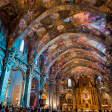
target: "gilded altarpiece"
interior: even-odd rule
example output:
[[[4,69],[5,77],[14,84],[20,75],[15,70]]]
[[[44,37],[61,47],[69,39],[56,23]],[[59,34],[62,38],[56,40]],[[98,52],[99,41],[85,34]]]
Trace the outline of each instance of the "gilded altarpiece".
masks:
[[[83,79],[83,83],[80,79],[78,86],[75,91],[76,91],[75,94],[75,95],[74,109],[76,109],[80,111],[81,109],[81,111],[83,110],[87,111],[85,110],[93,110],[91,111],[95,110],[99,110],[100,106],[99,108],[99,101],[97,89],[90,83],[92,82],[90,82],[85,79]]]

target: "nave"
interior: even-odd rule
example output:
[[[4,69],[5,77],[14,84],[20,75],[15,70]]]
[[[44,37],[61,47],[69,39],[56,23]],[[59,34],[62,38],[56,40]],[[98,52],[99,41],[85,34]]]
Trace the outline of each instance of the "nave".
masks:
[[[112,1],[110,0],[0,0],[0,111],[3,112],[59,112],[112,112]]]

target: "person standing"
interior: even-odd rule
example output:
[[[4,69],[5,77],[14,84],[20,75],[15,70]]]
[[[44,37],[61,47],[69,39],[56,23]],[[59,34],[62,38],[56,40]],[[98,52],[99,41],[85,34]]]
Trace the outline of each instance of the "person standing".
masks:
[[[0,111],[2,108],[2,103],[0,103]]]
[[[6,105],[5,110],[7,112],[9,112],[9,107],[7,106]]]
[[[3,106],[1,110],[1,112],[5,112],[5,106]]]

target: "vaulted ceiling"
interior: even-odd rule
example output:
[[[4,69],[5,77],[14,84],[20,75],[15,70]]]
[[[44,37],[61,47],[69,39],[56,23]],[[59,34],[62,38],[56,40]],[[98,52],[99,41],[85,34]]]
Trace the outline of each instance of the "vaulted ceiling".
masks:
[[[81,74],[89,76],[99,76],[97,75],[103,76],[107,75],[108,76],[111,72],[109,68],[112,62],[111,55],[112,57],[112,25],[111,21],[112,11],[112,0],[80,0],[82,1],[76,0],[73,4],[72,0],[32,0],[2,0],[0,3],[0,16],[3,21],[5,27],[7,31],[8,48],[11,48],[18,38],[24,39],[29,51],[29,64],[35,64],[37,60],[37,64],[41,59],[41,65],[42,74],[46,75],[47,79],[49,76],[49,74],[54,74],[53,78],[63,78],[67,75],[71,75],[77,79]],[[88,3],[88,6],[84,6]]]

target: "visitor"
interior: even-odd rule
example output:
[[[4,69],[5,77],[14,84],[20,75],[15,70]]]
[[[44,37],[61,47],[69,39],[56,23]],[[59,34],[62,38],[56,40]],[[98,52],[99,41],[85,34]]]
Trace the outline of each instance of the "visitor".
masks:
[[[3,106],[1,110],[1,112],[5,112],[5,106]]]
[[[13,112],[14,110],[14,108],[12,104],[9,109],[9,112]]]
[[[22,112],[22,107],[20,107],[18,111],[18,112]]]
[[[37,112],[37,108],[36,109],[35,107],[34,112]]]
[[[0,103],[0,111],[2,108],[2,103]]]
[[[7,105],[5,108],[5,112],[9,112],[9,107]]]

